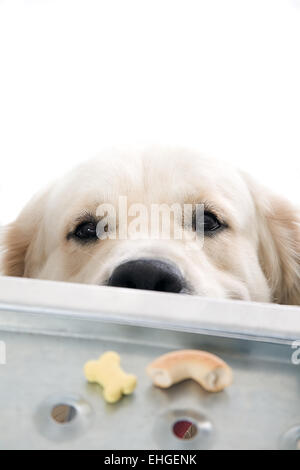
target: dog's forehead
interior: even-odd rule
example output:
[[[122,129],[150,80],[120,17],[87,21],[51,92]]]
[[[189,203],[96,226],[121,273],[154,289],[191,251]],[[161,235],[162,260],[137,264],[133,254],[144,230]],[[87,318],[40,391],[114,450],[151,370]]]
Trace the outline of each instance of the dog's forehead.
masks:
[[[241,179],[234,168],[223,162],[211,158],[185,151],[170,151],[166,152],[146,152],[138,154],[116,154],[109,156],[96,158],[85,163],[73,171],[69,176],[69,186],[76,185],[79,193],[90,189],[103,195],[111,193],[129,193],[132,189],[141,190],[144,194],[153,191],[157,194],[164,191],[166,187],[168,191],[182,192],[212,188],[216,189],[226,187],[228,182],[233,189],[242,189]]]
[[[221,161],[187,151],[164,151],[105,155],[87,162],[74,170],[54,187],[52,194],[52,207],[60,207],[63,213],[78,211],[95,207],[104,202],[117,204],[119,196],[126,196],[129,203],[182,203],[192,201],[198,203],[209,202],[230,212],[244,211],[245,207],[251,207],[252,200],[246,184],[237,170]]]

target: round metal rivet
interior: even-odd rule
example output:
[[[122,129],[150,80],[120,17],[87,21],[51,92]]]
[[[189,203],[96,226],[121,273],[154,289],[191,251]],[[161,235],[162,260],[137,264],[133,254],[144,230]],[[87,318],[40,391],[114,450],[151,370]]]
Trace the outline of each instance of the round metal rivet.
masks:
[[[214,430],[213,425],[209,419],[202,413],[194,410],[186,409],[169,410],[158,417],[154,427],[154,437],[159,447],[169,449],[205,449],[210,448],[213,442],[214,434]]]
[[[36,425],[41,434],[52,441],[59,442],[75,439],[84,433],[86,429],[90,426],[93,415],[91,406],[83,399],[79,396],[71,394],[64,394],[62,395],[55,395],[46,399],[38,408],[35,414],[34,419]]]

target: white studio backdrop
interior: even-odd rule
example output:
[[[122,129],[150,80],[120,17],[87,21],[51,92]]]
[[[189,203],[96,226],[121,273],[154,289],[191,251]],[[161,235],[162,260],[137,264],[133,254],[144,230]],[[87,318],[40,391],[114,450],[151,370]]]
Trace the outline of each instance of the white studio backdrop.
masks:
[[[299,178],[300,172],[300,0],[0,0],[0,223],[10,222],[33,193],[54,178],[81,161],[94,156],[105,147],[125,145],[164,144],[192,147],[232,162],[249,171],[258,179],[300,204]]]

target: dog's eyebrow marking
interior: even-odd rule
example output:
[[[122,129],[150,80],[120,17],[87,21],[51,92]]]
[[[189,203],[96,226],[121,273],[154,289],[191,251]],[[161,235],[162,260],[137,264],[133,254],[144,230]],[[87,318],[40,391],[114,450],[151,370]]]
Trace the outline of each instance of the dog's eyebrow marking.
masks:
[[[187,204],[191,204],[195,207],[193,207],[193,212],[195,213],[197,204],[198,205],[203,206],[204,212],[209,212],[216,216],[221,224],[223,225],[223,228],[229,228],[230,226],[226,220],[225,220],[223,212],[221,212],[220,208],[216,206],[213,202],[207,200],[201,201],[198,200],[194,197],[187,202]]]
[[[76,217],[75,222],[77,224],[84,222],[96,221],[96,219],[95,215],[91,212],[87,210],[84,210]]]
[[[224,218],[224,215],[220,210],[213,202],[209,201],[204,201],[203,203],[204,207],[204,211],[209,212],[210,212],[217,217],[224,227],[228,227],[228,224]]]

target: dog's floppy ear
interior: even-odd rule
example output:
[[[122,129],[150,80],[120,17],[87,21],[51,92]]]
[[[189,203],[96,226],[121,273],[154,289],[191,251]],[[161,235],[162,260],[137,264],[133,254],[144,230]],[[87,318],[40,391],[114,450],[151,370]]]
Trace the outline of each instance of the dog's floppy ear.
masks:
[[[46,193],[44,192],[35,196],[24,209],[16,220],[7,226],[3,228],[2,238],[1,242],[2,248],[2,273],[7,276],[24,277],[28,268],[28,264],[32,262],[29,258],[29,254],[30,248],[37,238],[39,230],[39,226],[43,216],[44,204]]]
[[[300,209],[295,207],[288,201],[271,193],[263,187],[253,181],[247,176],[248,184],[256,206],[257,219],[258,246],[260,262],[271,289],[273,302],[289,305],[300,305]]]

